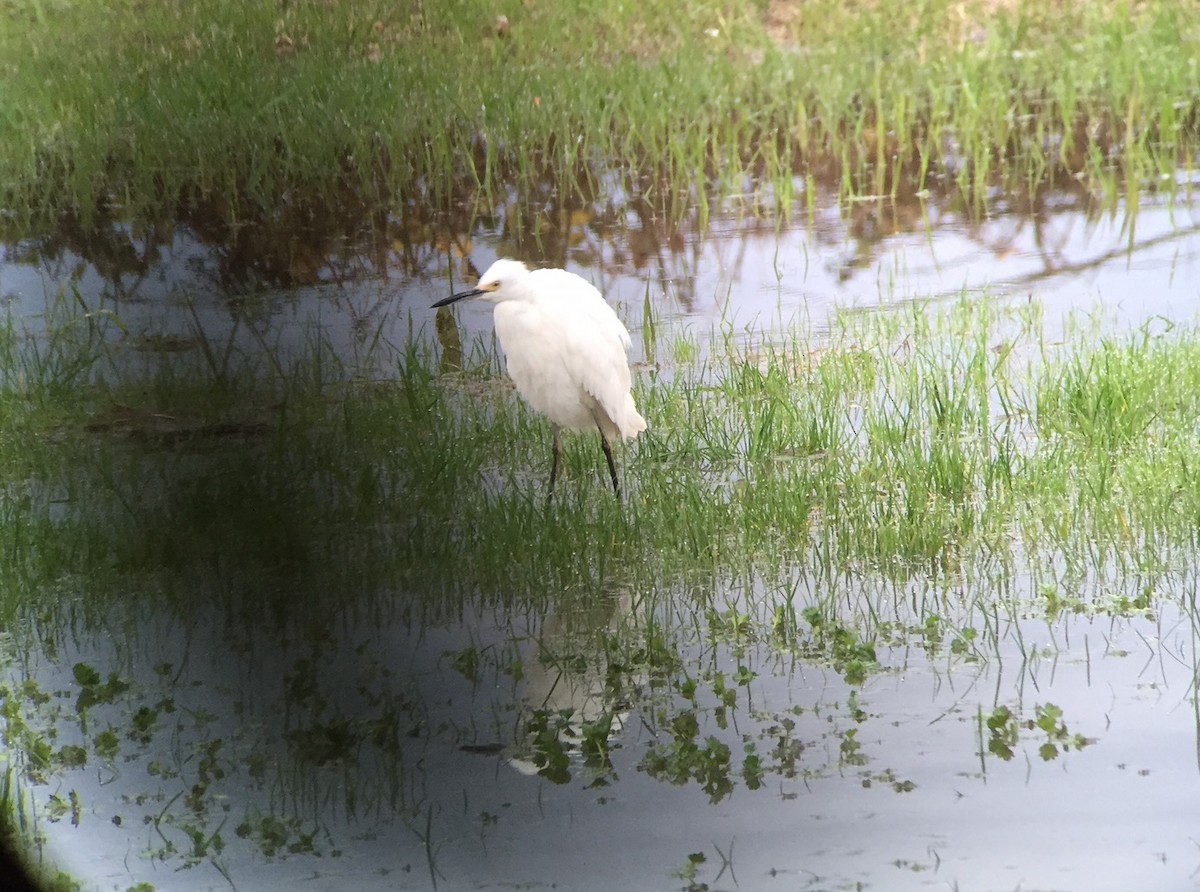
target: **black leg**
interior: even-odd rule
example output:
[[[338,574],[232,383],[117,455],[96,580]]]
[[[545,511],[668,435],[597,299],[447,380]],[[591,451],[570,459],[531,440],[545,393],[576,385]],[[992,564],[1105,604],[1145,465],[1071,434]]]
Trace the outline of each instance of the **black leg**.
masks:
[[[614,459],[610,445],[602,429],[601,428],[600,434],[603,451],[606,457],[615,494],[620,498],[620,491]]]
[[[552,466],[549,483],[549,490],[547,498],[547,505],[549,505],[552,498],[555,483],[561,458],[560,428],[556,425],[553,425],[553,442],[552,451],[553,455]]]

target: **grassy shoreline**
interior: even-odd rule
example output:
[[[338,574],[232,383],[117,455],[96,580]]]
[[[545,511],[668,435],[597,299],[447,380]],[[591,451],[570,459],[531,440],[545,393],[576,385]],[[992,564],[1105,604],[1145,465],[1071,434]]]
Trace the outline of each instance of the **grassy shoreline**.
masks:
[[[1032,192],[1046,183],[1080,176],[1097,194],[1163,186],[1178,167],[1190,170],[1200,135],[1196,5],[1158,0],[1137,4],[964,4],[956,2],[775,3],[487,4],[271,3],[150,4],[129,0],[92,4],[50,4],[7,0],[0,43],[7,86],[0,100],[0,190],[11,227],[68,211],[88,216],[100,205],[134,220],[158,220],[182,203],[223,202],[230,217],[284,206],[299,194],[379,208],[415,198],[439,208],[458,201],[496,201],[508,182],[522,189],[547,178],[564,194],[593,192],[601,169],[627,170],[644,188],[682,190],[685,204],[749,171],[785,205],[796,197],[795,176],[828,179],[845,195],[909,195],[945,182],[979,198],[990,187]]]

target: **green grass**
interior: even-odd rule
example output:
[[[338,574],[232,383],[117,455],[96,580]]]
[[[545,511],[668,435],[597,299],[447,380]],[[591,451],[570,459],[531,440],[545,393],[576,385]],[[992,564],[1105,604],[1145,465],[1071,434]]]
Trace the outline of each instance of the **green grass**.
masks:
[[[329,587],[405,587],[460,599],[465,591],[518,600],[600,589],[615,578],[657,589],[701,572],[744,572],[784,586],[799,567],[828,576],[859,572],[902,580],[1040,556],[1073,568],[1163,570],[1194,548],[1200,516],[1196,461],[1200,338],[1190,330],[1050,348],[1041,343],[1038,314],[965,299],[946,312],[916,307],[908,314],[844,314],[827,342],[813,345],[793,331],[764,344],[718,335],[705,362],[638,376],[635,392],[651,429],[618,455],[627,494],[620,504],[602,487],[604,466],[595,437],[567,438],[564,486],[549,510],[543,505],[551,436],[546,422],[520,406],[487,350],[468,351],[465,372],[439,373],[436,352],[418,343],[395,355],[397,380],[369,382],[332,363],[230,359],[244,374],[228,375],[198,352],[154,357],[152,371],[131,370],[115,316],[61,322],[43,344],[8,329],[0,456],[7,496],[0,504],[3,602],[10,609],[65,579],[195,578],[265,582],[261,611],[296,609],[293,583],[318,602]]]
[[[1132,197],[1189,166],[1197,144],[1197,8],[1193,2],[1018,4],[1010,13],[944,0],[774,4],[769,2],[503,3],[252,3],[40,2],[8,0],[1,6],[0,51],[6,88],[0,99],[0,194],[18,233],[38,220],[114,209],[118,217],[160,225],[182,210],[237,221],[332,215],[353,221],[412,198],[442,208],[470,205],[484,211],[514,182],[523,194],[593,195],[600,171],[615,170],[629,188],[675,216],[695,206],[704,211],[750,171],[785,205],[798,198],[793,175],[830,182],[844,194],[911,195],[922,190],[958,189],[978,202],[990,186],[1027,191],[1080,176],[1093,192]],[[505,37],[494,30],[499,12],[510,20]]]

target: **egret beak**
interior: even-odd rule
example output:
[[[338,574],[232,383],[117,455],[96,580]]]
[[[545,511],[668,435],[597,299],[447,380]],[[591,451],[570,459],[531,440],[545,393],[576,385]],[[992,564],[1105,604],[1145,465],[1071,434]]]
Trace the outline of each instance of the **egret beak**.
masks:
[[[456,302],[463,299],[475,297],[488,292],[482,289],[475,288],[470,290],[451,295],[438,301],[431,305],[431,308],[439,308]]]

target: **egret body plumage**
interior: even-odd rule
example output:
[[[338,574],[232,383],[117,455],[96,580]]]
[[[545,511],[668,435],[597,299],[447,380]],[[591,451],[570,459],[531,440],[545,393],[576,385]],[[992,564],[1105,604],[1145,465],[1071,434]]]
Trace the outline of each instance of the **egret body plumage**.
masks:
[[[628,331],[596,288],[579,276],[561,269],[529,270],[522,262],[501,258],[488,269],[473,288],[437,301],[432,307],[441,307],[469,297],[495,302],[494,324],[509,374],[522,398],[551,421],[553,432],[553,457],[549,488],[551,496],[561,460],[560,428],[599,431],[615,493],[621,493],[610,441],[614,438],[634,438],[647,427],[630,394],[631,378],[627,357],[631,343]]]

